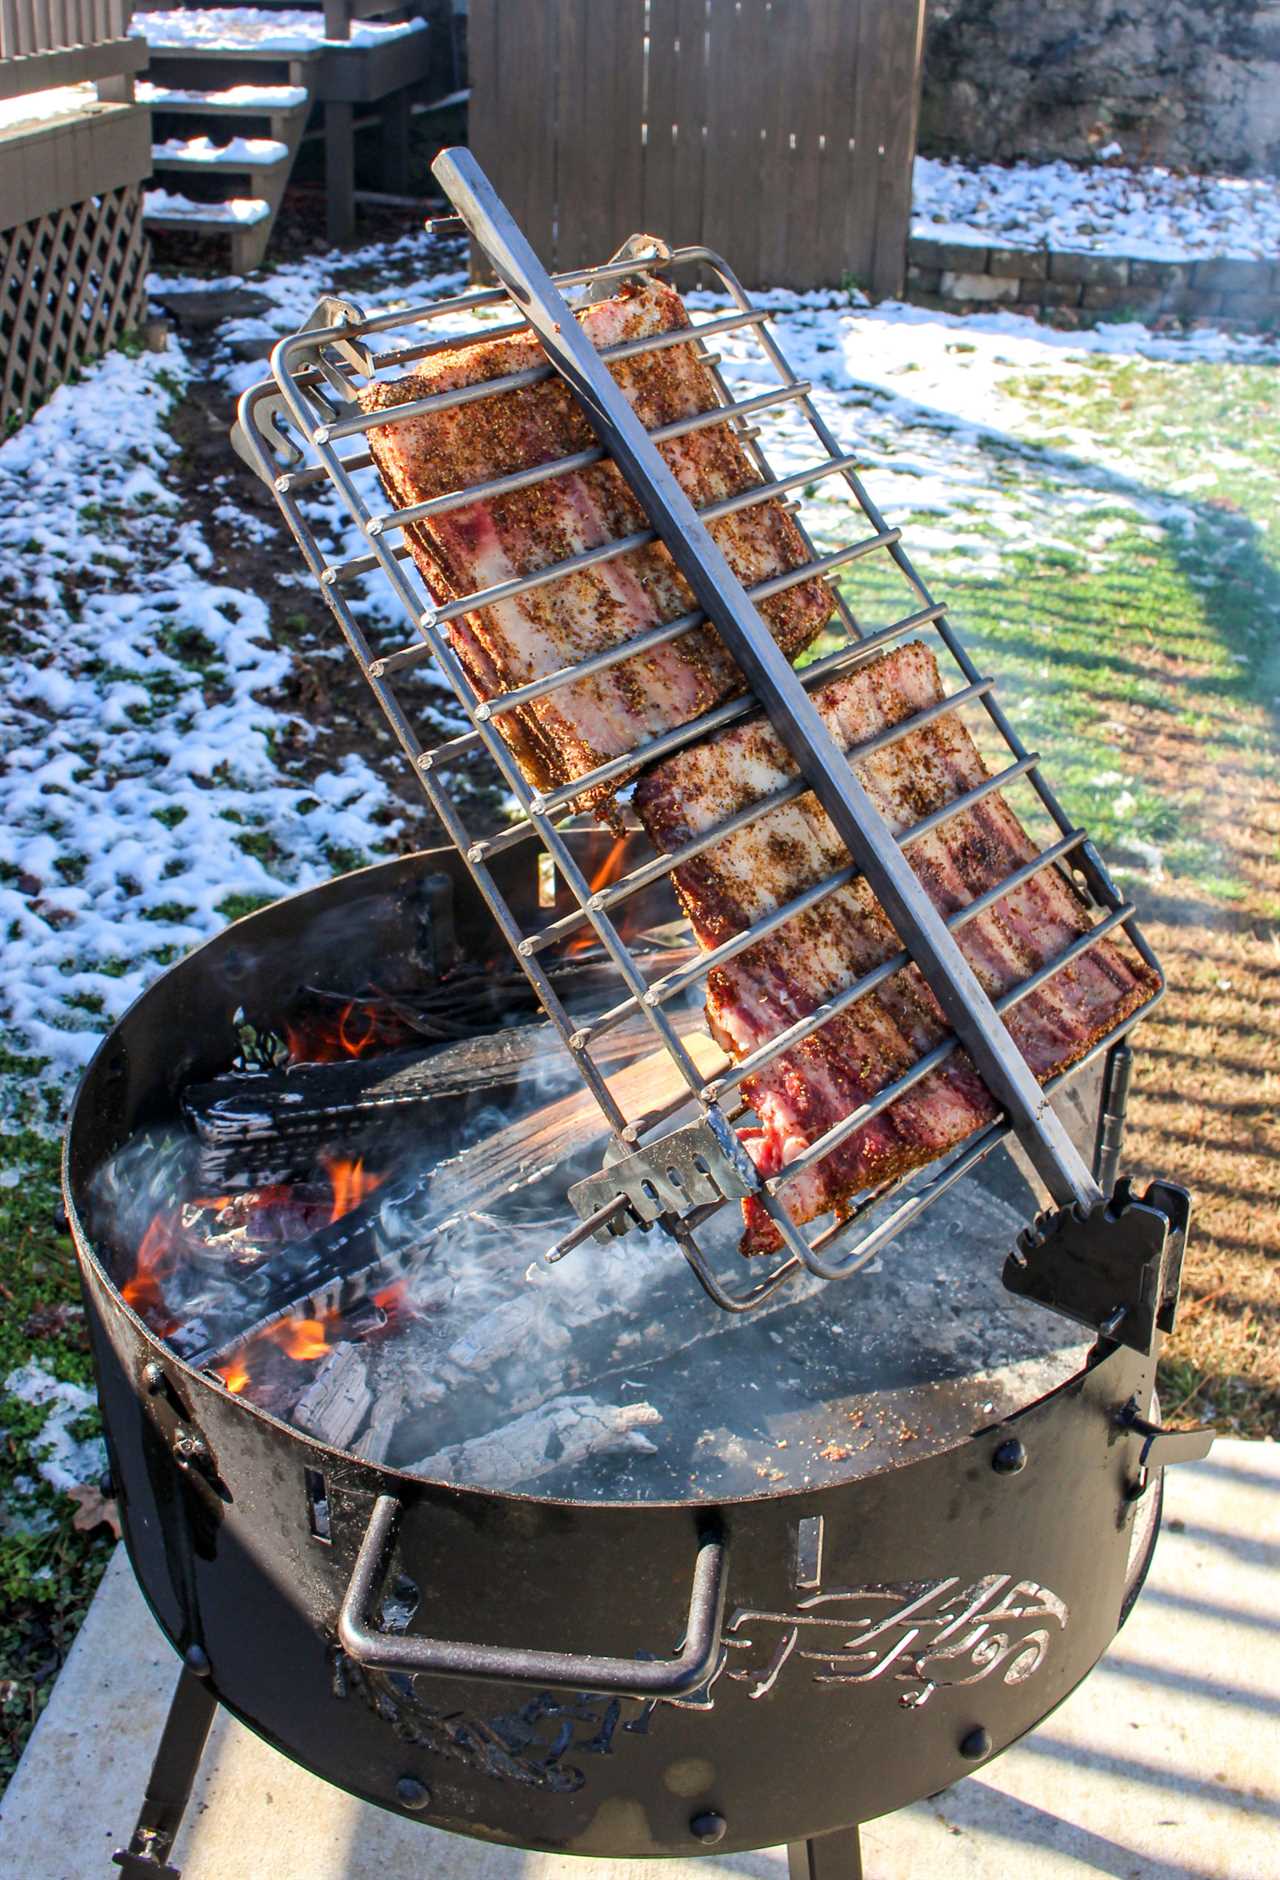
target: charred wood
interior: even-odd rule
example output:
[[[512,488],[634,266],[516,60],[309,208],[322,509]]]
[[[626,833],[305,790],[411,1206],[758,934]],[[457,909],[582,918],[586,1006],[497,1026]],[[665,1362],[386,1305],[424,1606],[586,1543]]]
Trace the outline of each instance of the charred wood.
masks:
[[[662,1421],[659,1412],[650,1404],[610,1405],[584,1395],[562,1396],[492,1431],[429,1454],[409,1467],[408,1473],[477,1487],[514,1488],[558,1468],[575,1466],[589,1457],[619,1450],[652,1453],[657,1447],[642,1431]]]

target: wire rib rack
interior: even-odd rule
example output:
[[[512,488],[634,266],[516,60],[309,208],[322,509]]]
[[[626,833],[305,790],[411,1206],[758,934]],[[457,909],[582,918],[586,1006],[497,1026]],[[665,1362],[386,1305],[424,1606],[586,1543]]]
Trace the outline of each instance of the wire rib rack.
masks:
[[[1154,955],[1086,833],[1073,825],[1007,715],[935,602],[815,404],[727,263],[704,245],[676,249],[636,236],[607,264],[548,277],[468,152],[443,151],[434,172],[501,285],[372,315],[336,296],[323,300],[309,327],[275,347],[271,377],[242,396],[236,444],[268,484],[421,786],[599,1107],[611,1145],[603,1172],[570,1193],[582,1222],[548,1257],[561,1257],[585,1238],[656,1220],[676,1239],[708,1295],[727,1311],[749,1311],[804,1269],[829,1280],[853,1273],[1012,1132],[1021,1140],[1055,1203],[1092,1208],[1102,1193],[1048,1100],[1056,1088],[1118,1042],[1158,1001],[1164,986],[1042,1091],[1002,1022],[1009,1012],[1117,928],[1159,977]],[[903,940],[902,949],[741,1060],[706,1076],[672,1022],[673,1006],[711,971],[862,874]],[[736,1136],[743,1082],[915,961],[955,1029],[907,1071],[840,1120],[773,1177],[762,1178]],[[616,917],[627,902],[727,835],[813,789],[849,850],[849,864],[681,969],[648,979],[623,937]],[[503,715],[711,621],[748,681],[743,693],[554,789],[528,784],[500,731]],[[575,802],[588,792],[764,709],[800,768],[794,781],[669,853],[655,854],[606,886],[592,887],[565,839]],[[447,635],[450,621],[638,549],[660,538],[695,595],[697,607],[618,645],[497,696],[479,695]],[[620,468],[652,525],[525,575],[441,603],[428,592],[411,558],[406,531],[426,518],[563,476],[608,457]],[[530,386],[560,371],[598,438],[592,447],[396,510],[383,506],[369,476],[368,430]],[[806,1233],[785,1207],[786,1186],[892,1105],[960,1045],[968,1050],[1003,1113],[939,1166],[859,1195],[836,1222]],[[932,906],[903,852],[942,823],[1016,783],[1031,791],[1058,834],[1033,859],[945,920]],[[988,779],[894,837],[851,766],[943,715],[979,710],[1005,755]],[[1083,889],[1098,915],[1092,930],[992,1002],[956,944],[962,927],[1040,871],[1056,867]],[[809,697],[814,687],[927,630],[961,683],[943,700],[844,753],[830,738]],[[840,644],[795,672],[755,611],[771,595],[878,555],[897,572],[908,609],[888,625],[867,631],[833,580]],[[694,326],[594,350],[561,296],[577,288],[596,299],[647,269],[670,276],[693,270],[730,305]],[[366,414],[360,389],[466,340],[491,342],[534,330],[547,363]],[[692,343],[722,401],[713,409],[645,433],[608,369],[609,361]],[[787,496],[808,554],[804,564],[743,590],[705,527],[708,521]],[[602,1033],[637,1015],[653,1029],[678,1073],[678,1095],[638,1118],[625,1114],[592,1052]],[[758,469],[760,484],[695,512],[669,470],[656,444],[727,422]],[[758,1195],[783,1241],[779,1259],[741,1290],[718,1277],[698,1232],[733,1196]],[[521,842],[536,845],[573,896],[572,911],[528,932],[514,914],[489,868],[494,856]],[[622,997],[584,1024],[564,1007],[539,957],[582,936],[595,937],[619,977]],[[483,752],[518,808],[511,824],[478,834],[464,823],[449,772]],[[467,718],[464,733],[428,748],[396,684],[433,661]],[[859,530],[847,544],[819,554],[797,495],[836,478],[845,485]],[[756,418],[791,408],[814,441],[813,462],[777,477],[761,448]],[[394,651],[374,650],[358,618],[367,582],[388,583],[410,632]],[[733,333],[752,348],[768,389],[735,398],[708,343]],[[315,496],[335,492],[369,549],[338,561],[324,552]],[[459,333],[460,318],[505,306],[514,317]],[[409,329],[416,337],[375,352],[378,336]]]

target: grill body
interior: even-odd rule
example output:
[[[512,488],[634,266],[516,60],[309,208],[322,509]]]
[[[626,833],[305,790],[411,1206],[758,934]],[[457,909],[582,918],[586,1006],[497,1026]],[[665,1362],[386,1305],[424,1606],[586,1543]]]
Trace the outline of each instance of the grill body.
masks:
[[[699,1852],[691,1822],[714,1812],[728,1825],[714,1853],[797,1840],[877,1815],[944,1787],[1035,1725],[1090,1670],[1120,1623],[1154,1542],[1156,1489],[1134,1501],[1142,1439],[1119,1421],[1125,1403],[1151,1397],[1152,1361],[1118,1347],[1016,1416],[926,1455],[842,1483],[721,1503],[575,1503],[433,1485],[319,1445],[181,1364],[124,1303],[90,1243],[91,1173],[139,1124],[172,1111],[177,1088],[229,1059],[237,1006],[282,1001],[301,979],[354,968],[352,934],[378,958],[421,963],[431,941],[422,888],[446,857],[410,857],[310,891],[236,924],[156,982],[107,1038],[84,1079],[68,1133],[66,1182],[128,1552],[158,1623],[177,1648],[206,1653],[217,1699],[284,1753],[354,1794],[460,1833],[542,1849],[634,1858]],[[699,1539],[713,1522],[726,1547],[726,1606],[711,1680],[677,1697],[644,1701],[528,1682],[421,1676],[360,1668],[338,1645],[338,1616],[377,1497],[392,1495],[402,1510],[386,1585],[416,1608],[407,1633],[498,1646],[665,1660],[679,1647]],[[455,915],[461,935],[485,917],[459,870]]]

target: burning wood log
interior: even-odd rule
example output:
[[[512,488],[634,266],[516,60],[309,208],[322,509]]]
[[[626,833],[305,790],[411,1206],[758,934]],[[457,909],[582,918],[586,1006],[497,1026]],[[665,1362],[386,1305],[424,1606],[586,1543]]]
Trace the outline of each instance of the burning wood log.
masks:
[[[501,1489],[517,1487],[559,1468],[576,1466],[588,1457],[621,1450],[653,1454],[657,1446],[641,1431],[662,1421],[659,1413],[651,1404],[609,1405],[585,1395],[566,1395],[553,1400],[499,1428],[427,1455],[407,1469],[408,1473],[469,1486]]]
[[[343,1342],[335,1346],[323,1361],[317,1374],[299,1398],[291,1413],[291,1420],[302,1429],[337,1447],[346,1447],[363,1424],[373,1402],[373,1393],[368,1387],[366,1358],[355,1344]]]
[[[184,1092],[181,1109],[199,1141],[198,1178],[210,1191],[219,1193],[294,1180],[313,1167],[322,1153],[340,1141],[344,1154],[355,1155],[375,1143],[385,1158],[411,1131],[423,1129],[426,1106],[516,1084],[528,1065],[547,1059],[546,1074],[568,1090],[576,1076],[566,1054],[556,1052],[553,1030],[544,1023],[510,1028],[427,1050],[405,1051],[319,1064],[302,1063],[271,1071],[232,1072]]]
[[[228,1289],[218,1305],[173,1335],[173,1344],[193,1365],[218,1366],[247,1339],[285,1316],[313,1316],[347,1308],[374,1287],[416,1269],[434,1256],[440,1234],[461,1220],[486,1209],[598,1142],[605,1130],[599,1108],[588,1092],[579,1088],[497,1130],[427,1173],[388,1181],[366,1202],[330,1225],[264,1259],[242,1289]],[[624,1066],[611,1085],[624,1112],[633,1116],[671,1101],[680,1091],[679,1075],[664,1048]],[[677,1019],[687,1047],[702,1073],[709,1075],[724,1062],[718,1047],[697,1030],[698,1014],[686,1012]],[[620,1028],[613,1048],[620,1055],[629,1041],[633,1056],[638,1035]]]

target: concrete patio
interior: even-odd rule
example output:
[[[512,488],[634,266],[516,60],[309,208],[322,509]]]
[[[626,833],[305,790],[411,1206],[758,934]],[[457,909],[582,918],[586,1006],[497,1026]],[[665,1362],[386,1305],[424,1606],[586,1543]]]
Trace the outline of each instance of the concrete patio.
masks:
[[[1003,1880],[1103,1874],[1123,1880],[1266,1880],[1280,1875],[1280,1622],[1275,1611],[1280,1545],[1280,1447],[1223,1440],[1206,1463],[1174,1469],[1167,1477],[1166,1526],[1143,1599],[1103,1665],[1033,1737],[936,1799],[863,1829],[867,1880]],[[0,1810],[0,1873],[31,1880],[106,1880],[112,1849],[128,1840],[175,1675],[176,1661],[143,1607],[122,1550],[114,1561]],[[451,1838],[353,1801],[310,1777],[225,1717],[216,1725],[174,1859],[187,1880],[435,1880],[625,1880],[642,1865],[531,1855]],[[775,1850],[688,1862],[642,1863],[665,1880],[786,1880],[786,1854]]]

